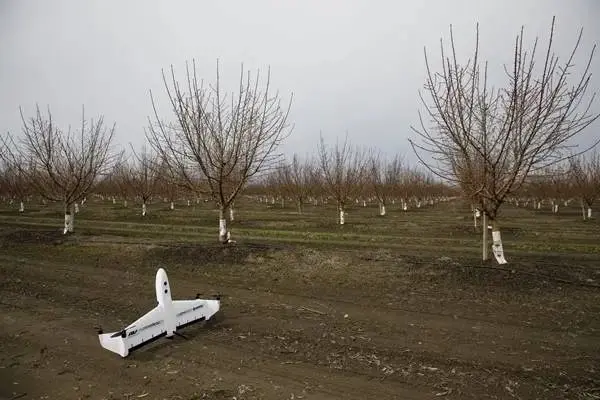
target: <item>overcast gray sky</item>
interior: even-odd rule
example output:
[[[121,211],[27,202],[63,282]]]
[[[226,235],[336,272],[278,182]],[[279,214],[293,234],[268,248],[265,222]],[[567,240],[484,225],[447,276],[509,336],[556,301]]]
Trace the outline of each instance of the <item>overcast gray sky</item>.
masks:
[[[556,52],[565,56],[574,42],[579,28],[584,26],[584,40],[580,60],[586,57],[594,42],[600,42],[600,0],[464,0],[394,1],[362,0],[347,1],[313,0],[160,1],[148,0],[125,1],[121,0],[0,0],[0,131],[20,132],[19,105],[24,108],[26,115],[32,114],[36,103],[50,106],[55,120],[64,126],[77,123],[83,104],[89,116],[103,114],[107,122],[117,122],[117,143],[143,143],[147,116],[152,112],[148,92],[162,93],[161,69],[173,64],[177,71],[184,72],[185,61],[195,57],[201,77],[214,80],[216,59],[220,59],[222,80],[233,82],[238,79],[241,61],[250,70],[271,66],[273,87],[279,89],[286,100],[292,91],[295,98],[290,119],[296,126],[284,149],[287,153],[314,154],[320,130],[329,142],[347,131],[353,143],[378,147],[388,153],[401,152],[414,161],[407,139],[410,132],[409,125],[417,123],[418,93],[424,82],[423,46],[434,56],[439,56],[439,37],[448,38],[448,26],[453,23],[459,54],[467,56],[474,42],[475,24],[479,22],[483,55],[496,67],[511,60],[514,38],[523,24],[526,29],[526,42],[531,43],[536,35],[546,37],[553,14],[557,17]],[[600,130],[597,122],[586,132],[587,140]],[[594,92],[600,88],[600,74],[594,74],[592,85]],[[600,54],[593,63],[593,73],[600,72]]]

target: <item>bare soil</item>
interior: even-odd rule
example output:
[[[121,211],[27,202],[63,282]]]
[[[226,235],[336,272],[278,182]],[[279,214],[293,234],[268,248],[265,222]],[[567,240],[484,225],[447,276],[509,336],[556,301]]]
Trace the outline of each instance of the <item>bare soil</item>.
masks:
[[[233,246],[176,244],[160,245],[76,235],[65,239],[54,230],[4,230],[0,240],[0,396],[9,399],[338,399],[596,399],[600,394],[600,289],[595,286],[600,280],[599,260],[527,260],[506,270],[492,264],[473,265],[473,258],[406,256],[387,249],[359,250],[321,249],[300,246],[239,243]],[[197,293],[222,295],[222,310],[212,321],[187,327],[182,332],[186,338],[156,341],[123,359],[99,347],[95,329],[117,330],[154,306],[153,277],[158,266],[167,268],[175,298],[192,298]],[[539,265],[554,265],[540,272]]]

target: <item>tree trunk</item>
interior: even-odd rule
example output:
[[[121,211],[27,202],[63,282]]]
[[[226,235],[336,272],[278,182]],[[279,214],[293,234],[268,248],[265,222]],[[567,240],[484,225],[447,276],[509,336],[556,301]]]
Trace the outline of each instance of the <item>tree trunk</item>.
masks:
[[[147,208],[146,204],[147,203],[143,202],[142,207],[142,216],[144,217],[146,216]]]
[[[72,205],[66,205],[65,208],[65,214],[64,225],[63,234],[72,233],[74,232],[74,224],[75,214],[73,210],[72,209]]]
[[[298,200],[297,202],[297,206],[298,214],[302,214],[302,200]]]
[[[128,205],[128,201],[125,199],[124,198],[123,205],[126,209]]]
[[[592,218],[592,210],[591,206],[588,206],[587,211],[587,218],[590,219]]]
[[[488,232],[487,225],[487,215],[485,211],[482,214],[482,238],[483,242],[482,251],[482,260],[486,262],[489,258],[488,253],[488,242],[487,235],[488,237],[487,230]]]
[[[20,203],[19,212],[23,213],[25,209],[24,207],[24,203],[22,200]]]
[[[79,211],[79,205],[80,204],[76,203],[74,205],[74,212],[75,214],[79,213],[80,209]]]
[[[474,228],[477,228],[477,219],[481,217],[481,213],[479,209],[478,208],[474,208],[473,213],[474,224]]]
[[[219,240],[222,244],[226,244],[229,242],[230,238],[230,234],[227,229],[227,224],[225,216],[226,216],[226,209],[222,207],[220,207],[219,214]]]
[[[344,206],[342,203],[338,203],[337,210],[338,208],[338,221],[340,225],[344,225],[345,223],[345,215]]]
[[[170,210],[174,210],[175,206],[174,207],[174,203],[172,200],[170,203]]]
[[[112,203],[113,205],[116,204],[116,199],[113,195],[112,199]]]
[[[500,231],[497,221],[492,221],[492,250],[494,255],[496,259],[499,264],[506,264],[507,262],[504,256],[503,248],[502,243]]]
[[[586,214],[585,207],[583,201],[581,203],[581,207],[583,219],[585,222],[586,218]]]
[[[233,206],[231,206],[229,210],[229,213],[230,221],[234,221],[235,219],[235,214]]]
[[[385,216],[386,214],[386,209],[385,204],[384,202],[380,202],[379,207],[380,212],[380,216]]]

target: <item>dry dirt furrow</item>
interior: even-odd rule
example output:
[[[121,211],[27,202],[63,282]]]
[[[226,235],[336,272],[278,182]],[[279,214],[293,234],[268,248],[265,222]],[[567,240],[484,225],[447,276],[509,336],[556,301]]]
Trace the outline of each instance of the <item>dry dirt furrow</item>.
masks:
[[[506,326],[500,321],[493,322],[438,313],[434,314],[420,312],[387,305],[372,304],[368,306],[355,302],[343,301],[325,296],[317,298],[295,294],[285,294],[246,289],[228,287],[226,303],[240,312],[258,316],[279,315],[281,319],[292,321],[301,319],[307,323],[319,324],[325,322],[350,336],[353,330],[362,336],[369,331],[376,334],[368,338],[381,345],[424,348],[444,354],[450,358],[489,357],[493,359],[520,366],[530,358],[540,365],[546,364],[549,360],[560,361],[562,355],[565,361],[571,362],[573,352],[592,353],[600,347],[600,338],[589,335],[579,335],[572,332],[556,331],[555,327],[544,328],[527,326]],[[131,309],[129,315],[134,316],[153,304],[153,278],[134,271],[120,271],[108,268],[100,269],[83,265],[72,266],[24,261],[17,266],[6,268],[5,273],[11,275],[7,283],[17,280],[16,284],[29,293],[38,297],[45,295],[55,299],[63,298],[67,305],[72,304],[69,299],[78,295],[92,303],[107,295],[119,300],[104,308],[112,313],[120,304]],[[184,274],[186,279],[179,280],[175,286],[175,293],[192,294],[207,288],[201,279]],[[524,358],[519,345],[529,348],[535,344],[538,348],[534,355]],[[145,298],[125,295],[130,291],[149,294]]]
[[[431,369],[403,371],[411,375],[400,377],[393,375],[385,378],[384,388],[393,387],[393,391],[404,389],[409,397],[412,389],[405,381],[413,379],[427,389],[422,396],[427,396],[437,389],[433,382],[436,378],[440,384],[454,383],[458,389],[469,378],[471,394],[484,394],[487,386],[500,387],[508,380],[522,381],[521,391],[541,391],[545,385],[534,382],[541,380],[534,372],[520,374],[512,367],[496,363],[496,370],[486,373],[474,371],[472,365],[469,374],[453,382],[451,378],[433,373],[437,367],[431,362],[441,362],[450,356],[447,352],[431,347],[436,340],[443,341],[448,332],[435,336],[437,329],[431,331],[433,343],[423,352],[414,351],[404,359],[395,347],[402,349],[408,347],[401,340],[395,341],[392,334],[408,335],[403,331],[387,331],[382,321],[392,319],[391,326],[397,322],[392,315],[383,311],[373,320],[371,314],[362,312],[361,306],[355,304],[356,310],[349,319],[341,317],[332,319],[309,311],[311,318],[298,318],[308,311],[298,311],[305,302],[302,298],[230,288],[235,295],[229,301],[230,309],[225,311],[226,319],[219,330],[203,333],[202,340],[194,345],[213,349],[215,364],[221,360],[227,365],[219,368],[225,370],[245,359],[257,363],[251,371],[256,374],[255,370],[266,371],[267,377],[290,374],[291,369],[281,370],[282,366],[296,368],[298,379],[316,374],[336,372],[336,376],[341,375],[339,387],[323,385],[334,388],[331,393],[323,388],[322,396],[333,396],[346,385],[352,389],[355,385],[367,388],[365,392],[356,387],[348,393],[387,393],[380,385],[376,387],[366,384],[374,379],[373,373],[359,374],[359,365],[352,364],[340,348],[350,348],[322,340],[322,333],[326,333],[329,341],[332,333],[339,337],[348,321],[358,321],[363,323],[361,333],[371,338],[371,342],[362,348],[383,352],[390,359],[385,362],[407,363],[410,357],[415,365],[420,364]],[[60,267],[60,272],[51,269],[49,265],[34,265],[25,261],[15,268],[3,264],[1,272],[10,281],[0,292],[7,308],[5,314],[17,313],[19,304],[22,310],[32,310],[20,318],[33,326],[41,319],[56,324],[51,334],[44,330],[46,336],[31,343],[47,343],[58,332],[67,337],[82,338],[91,351],[99,351],[94,334],[90,334],[90,328],[99,318],[89,314],[110,310],[111,320],[115,317],[125,320],[144,308],[148,300],[139,295],[141,290],[152,292],[141,281],[137,271],[120,271],[99,269],[88,266],[73,265]],[[296,329],[302,329],[301,338],[318,351],[326,353],[319,356],[334,356],[325,363],[322,358],[303,360],[294,359],[293,353],[281,353],[281,349],[291,351],[280,346],[271,348],[262,341],[273,335],[291,335]],[[140,359],[156,350],[162,356],[185,364],[187,352],[173,351],[173,347],[162,345],[141,353]],[[553,384],[562,383],[554,371],[544,371],[543,379],[550,379]],[[202,283],[190,279],[181,283],[182,293]],[[575,376],[567,383],[582,385],[586,379]],[[320,299],[330,310],[340,306],[334,302]],[[581,358],[579,368],[586,368],[594,361]],[[106,287],[97,284],[94,290],[89,282],[101,282],[105,279]],[[121,308],[123,298],[131,299],[125,309]],[[469,359],[468,354],[459,354],[458,360]],[[228,360],[226,354],[237,355],[237,359]],[[190,362],[200,361],[205,358],[199,355],[200,359],[192,358]],[[92,358],[96,362],[104,366],[103,360]],[[255,333],[240,340],[248,331]],[[365,363],[376,363],[374,359],[366,359]],[[316,331],[321,325],[325,324],[326,329]],[[72,344],[63,350],[67,352],[73,348]],[[520,344],[513,343],[518,353]],[[463,398],[476,398],[464,393]],[[131,285],[124,284],[128,280],[134,280]],[[41,298],[35,299],[35,294],[42,294]],[[488,363],[492,363],[493,357],[489,356]],[[417,326],[414,332],[424,329]],[[512,337],[506,343],[515,342]],[[457,335],[463,334],[459,327]],[[286,306],[277,308],[273,304]],[[565,339],[557,336],[556,341]],[[452,333],[452,325],[447,329]],[[188,369],[194,366],[183,365]],[[179,282],[173,286],[179,288]],[[298,385],[292,387],[298,391]],[[463,365],[468,369],[469,363]]]
[[[22,375],[21,367],[35,371],[30,378],[36,384],[30,395],[49,395],[53,398],[76,398],[83,392],[94,396],[94,387],[111,387],[114,393],[151,392],[155,396],[174,396],[190,389],[176,390],[177,386],[192,382],[202,390],[219,390],[218,386],[230,386],[225,390],[235,394],[237,387],[248,386],[259,399],[270,391],[301,394],[314,398],[362,399],[375,396],[379,398],[425,399],[434,397],[428,387],[416,388],[396,382],[381,382],[368,376],[333,370],[326,367],[307,364],[290,364],[260,353],[239,352],[239,348],[230,347],[201,336],[205,334],[202,327],[185,331],[189,341],[174,340],[157,342],[124,360],[101,349],[94,334],[87,327],[90,321],[67,310],[47,305],[33,315],[24,311],[25,307],[15,307],[2,304],[0,308],[4,315],[10,315],[3,323],[3,333],[5,341],[13,343],[14,347],[3,352],[2,365],[17,371],[14,376]],[[72,387],[74,392],[61,390],[57,392],[43,383],[54,379],[62,381],[61,387]],[[33,349],[39,356],[22,356],[17,353],[23,348]],[[120,380],[119,385],[112,385],[116,380]],[[217,384],[222,381],[231,383]],[[254,398],[250,396],[237,398]]]

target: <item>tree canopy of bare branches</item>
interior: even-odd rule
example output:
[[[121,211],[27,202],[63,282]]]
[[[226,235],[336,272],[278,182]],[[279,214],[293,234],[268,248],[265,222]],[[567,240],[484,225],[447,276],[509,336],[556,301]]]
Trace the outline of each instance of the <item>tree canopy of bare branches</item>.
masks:
[[[230,95],[222,92],[218,62],[215,85],[206,85],[198,78],[195,61],[187,65],[184,85],[179,84],[172,66],[168,78],[163,70],[163,81],[175,119],[174,123],[165,123],[160,119],[155,98],[151,95],[154,112],[154,123],[150,121],[147,137],[152,146],[165,161],[173,176],[177,176],[192,192],[203,193],[207,190],[219,207],[220,213],[219,241],[227,243],[229,234],[226,227],[225,213],[251,177],[272,166],[279,160],[278,147],[291,131],[288,119],[292,98],[287,105],[282,105],[279,93],[271,94],[269,69],[265,84],[261,89],[260,71],[254,78],[249,72],[245,74],[242,65],[237,92]]]
[[[282,186],[282,190],[284,194],[294,199],[297,207],[298,213],[302,213],[304,204],[310,195],[313,188],[312,185],[314,180],[315,168],[313,162],[307,159],[302,162],[296,154],[294,154],[290,162],[284,162],[276,171],[276,181]]]
[[[386,159],[379,154],[372,154],[369,160],[369,173],[373,192],[379,203],[379,214],[382,216],[386,215],[386,206],[389,198],[396,192],[401,181],[403,172],[405,172],[402,157],[398,155],[391,159]]]
[[[321,135],[318,149],[319,165],[321,170],[324,188],[335,200],[339,211],[339,222],[342,226],[345,221],[345,208],[347,200],[355,198],[361,192],[368,169],[369,151],[352,146],[347,137],[344,140],[342,144],[337,140],[335,146],[327,146]]]
[[[107,129],[102,116],[95,120],[86,120],[84,109],[82,113],[81,124],[78,131],[72,131],[70,127],[66,132],[57,127],[54,123],[50,110],[44,116],[37,105],[35,116],[26,119],[21,108],[22,129],[23,135],[17,142],[10,134],[4,140],[4,156],[13,165],[18,165],[20,170],[24,174],[34,190],[46,200],[63,202],[65,216],[64,233],[72,232],[74,220],[74,204],[84,198],[96,182],[99,176],[109,171],[111,163],[115,160],[115,156],[111,151],[111,144],[114,134],[114,125]]]
[[[19,202],[19,212],[25,212],[25,207],[24,203],[26,198],[31,192],[31,187],[24,169],[29,168],[19,156],[15,156],[13,159],[6,157],[0,157],[0,193],[3,195],[8,197],[11,203],[15,200]]]
[[[563,61],[552,51],[556,24],[553,18],[547,44],[540,53],[537,38],[529,51],[524,46],[524,29],[516,36],[511,63],[504,67],[506,82],[504,86],[497,88],[491,86],[488,80],[488,64],[480,62],[479,25],[476,31],[476,42],[472,58],[463,62],[457,59],[452,27],[450,29],[450,51],[441,42],[441,72],[432,71],[426,51],[425,58],[427,73],[425,92],[430,96],[428,101],[420,94],[426,116],[420,114],[420,127],[414,129],[421,143],[411,140],[413,149],[423,164],[434,173],[446,180],[459,184],[467,197],[474,201],[490,220],[499,239],[497,220],[498,212],[505,199],[519,188],[530,173],[564,160],[575,144],[571,140],[598,118],[599,114],[591,110],[595,95],[587,97],[591,76],[590,67],[596,46],[590,52],[578,76],[575,70],[575,57],[581,42],[581,30],[571,52]],[[425,160],[422,153],[430,154],[431,160]]]
[[[123,162],[120,166],[120,174],[124,184],[133,194],[141,200],[141,213],[142,217],[146,217],[148,203],[153,195],[157,193],[161,179],[160,159],[158,154],[145,146],[143,146],[137,151],[133,150],[133,156],[127,161]]]
[[[595,200],[600,197],[600,153],[595,151],[586,155],[581,155],[577,157],[570,159],[570,175],[574,184],[574,191],[581,201],[582,212],[584,220],[592,217],[592,206]]]

